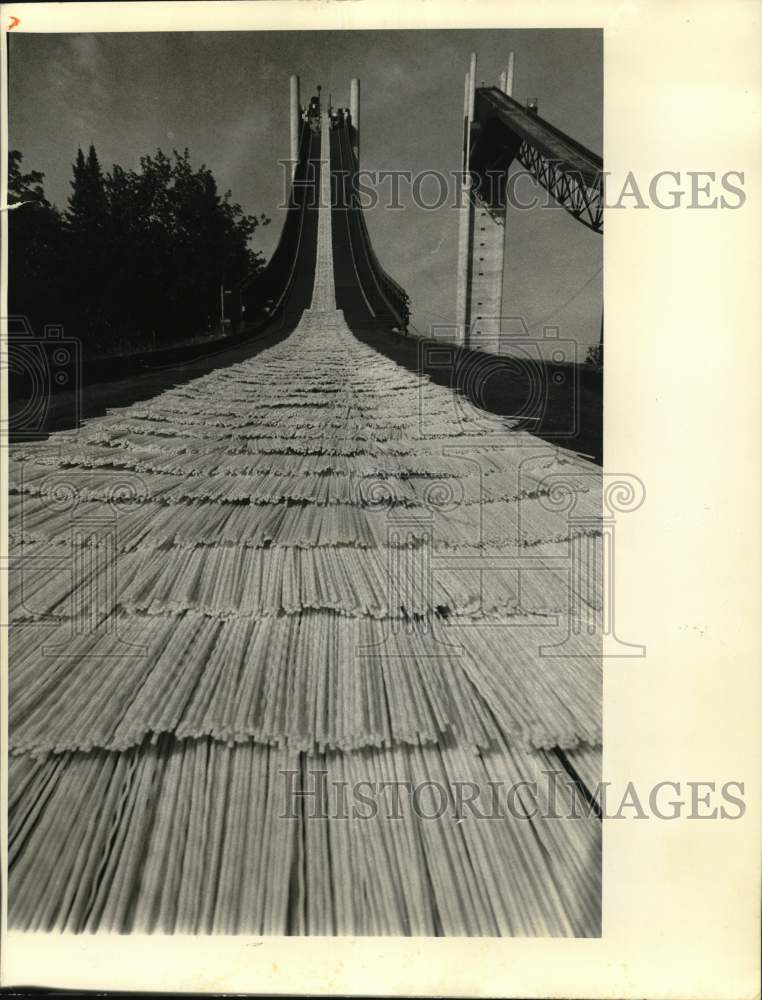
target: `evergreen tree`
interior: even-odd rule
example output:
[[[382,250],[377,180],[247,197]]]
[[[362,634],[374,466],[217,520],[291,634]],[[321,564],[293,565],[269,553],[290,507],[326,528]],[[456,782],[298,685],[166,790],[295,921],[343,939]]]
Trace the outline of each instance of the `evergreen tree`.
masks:
[[[108,298],[108,276],[111,265],[106,238],[108,209],[104,178],[94,146],[90,144],[87,156],[79,148],[73,168],[72,190],[65,215],[65,222],[70,250],[65,263],[68,294],[67,314],[76,326],[75,334],[86,344],[99,351],[107,350],[112,328]]]
[[[25,202],[21,206],[8,214],[9,244],[8,282],[10,315],[27,317],[34,329],[46,323],[60,323],[64,321],[61,299],[62,295],[62,277],[59,266],[63,249],[62,219],[58,211],[45,197],[43,186],[44,174],[38,171],[22,172],[22,153],[13,149],[9,154],[8,197],[11,204]]]
[[[117,165],[105,174],[92,144],[86,154],[79,148],[73,167],[71,193],[63,216],[45,200],[40,172],[21,173],[21,153],[11,153],[11,198],[34,200],[33,213],[13,223],[11,300],[21,311],[42,304],[47,294],[51,310],[45,322],[63,322],[69,333],[82,339],[86,355],[104,355],[172,346],[172,342],[219,329],[220,285],[232,290],[262,266],[262,256],[249,246],[257,228],[270,220],[246,215],[227,192],[221,196],[213,174],[205,165],[194,169],[187,149],[170,157],[159,150],[152,156],[142,156],[138,170],[126,170]]]
[[[102,233],[106,222],[107,202],[104,178],[95,148],[91,143],[86,158],[80,147],[73,168],[72,192],[69,198],[66,219],[68,227],[71,233],[91,241],[96,233]]]

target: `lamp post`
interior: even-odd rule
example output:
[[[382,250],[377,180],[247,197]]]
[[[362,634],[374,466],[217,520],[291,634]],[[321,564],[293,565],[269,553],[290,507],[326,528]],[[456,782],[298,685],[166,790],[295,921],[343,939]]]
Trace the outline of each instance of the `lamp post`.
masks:
[[[224,335],[225,331],[225,296],[232,294],[231,290],[225,290],[223,282],[220,285],[220,316],[221,334]]]

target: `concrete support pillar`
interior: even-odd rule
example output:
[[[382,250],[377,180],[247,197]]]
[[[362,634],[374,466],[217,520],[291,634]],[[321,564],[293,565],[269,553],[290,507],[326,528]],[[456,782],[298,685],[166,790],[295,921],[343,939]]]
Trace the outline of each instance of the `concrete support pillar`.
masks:
[[[506,72],[504,69],[500,74],[498,82],[498,88],[501,92],[506,93]]]
[[[296,170],[296,163],[298,159],[299,141],[300,113],[299,78],[297,75],[290,75],[290,159],[292,163],[292,180]]]
[[[350,84],[350,112],[354,134],[354,139],[353,148],[359,165],[360,131],[360,82],[359,78],[352,78]]]
[[[471,205],[469,167],[469,142],[472,81],[472,74],[470,69],[465,76],[463,118],[463,176],[460,189],[460,203],[458,213],[458,242],[456,288],[455,339],[460,343],[465,344],[467,332],[468,312],[469,248]]]
[[[470,128],[474,117],[476,80],[476,54],[472,54],[464,92],[464,181],[461,191],[461,204],[459,212],[458,257],[456,312],[457,340],[465,346],[497,353],[500,349],[504,261],[506,237],[506,215],[504,207],[498,204],[489,206],[473,196],[468,169],[470,162]],[[512,86],[513,60],[512,53],[508,67],[500,76],[500,89],[506,92]]]
[[[465,173],[468,167],[467,158],[468,154],[469,130],[469,122],[468,115],[470,96],[470,78],[469,73],[466,73],[465,78],[464,103],[463,116],[463,151],[462,168]]]
[[[505,74],[506,76],[505,85],[503,88],[504,92],[509,96],[513,96],[514,64],[514,51],[509,51],[508,64]]]
[[[470,215],[467,318],[469,346],[498,354],[502,309],[502,305],[506,218],[504,210],[489,209],[481,204],[473,204]]]
[[[465,344],[467,340],[467,335],[469,304],[469,285],[470,259],[469,248],[471,232],[471,219],[473,210],[470,179],[466,173],[460,192],[461,201],[458,212],[459,220],[456,289],[456,324],[455,339],[460,343]]]
[[[476,81],[477,61],[477,54],[473,52],[470,59],[470,66],[469,75],[470,79],[468,115],[469,121],[473,121],[474,115]]]
[[[503,280],[505,260],[507,249],[507,214],[505,208],[493,208],[489,210],[481,204],[472,207],[469,262],[469,295],[467,311],[471,346],[495,353],[500,353],[501,318],[503,311]],[[514,53],[510,51],[508,63],[500,78],[500,89],[508,96],[512,96],[514,72]]]
[[[483,312],[482,328],[489,341],[497,345],[494,349],[499,351],[501,328],[500,319],[503,314],[504,276],[506,259],[508,252],[508,213],[506,208],[495,214],[485,228],[487,239],[483,241],[490,247],[488,274],[483,275],[485,282],[484,286],[476,291],[485,293],[481,299],[482,309],[491,309],[492,315]],[[509,97],[513,97],[513,88],[515,61],[514,51],[510,51],[507,66],[504,72],[502,90]]]

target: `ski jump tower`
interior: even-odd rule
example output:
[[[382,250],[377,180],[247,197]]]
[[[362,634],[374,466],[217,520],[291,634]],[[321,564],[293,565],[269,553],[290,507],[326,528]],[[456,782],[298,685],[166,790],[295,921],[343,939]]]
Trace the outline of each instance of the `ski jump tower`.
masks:
[[[321,170],[332,174],[332,248],[337,305],[352,328],[405,333],[409,323],[409,299],[403,287],[384,270],[372,246],[356,184],[360,155],[360,80],[351,79],[348,108],[326,104],[320,87],[306,106],[301,106],[299,77],[290,77],[289,135],[292,185],[288,210],[279,242],[267,267],[245,283],[241,297],[248,329],[262,328],[277,320],[292,327],[309,306],[317,249],[317,209]],[[585,226],[600,234],[603,228],[602,159],[539,116],[536,101],[523,106],[513,99],[514,60],[512,52],[497,86],[476,86],[477,58],[473,53],[465,82],[463,112],[463,180],[460,204],[456,312],[457,340],[466,347],[493,346],[500,334],[500,317],[510,311],[503,308],[503,278],[509,217],[507,200],[508,174],[514,160],[562,207]],[[329,123],[328,136],[321,136],[320,109],[327,108]]]
[[[509,169],[515,160],[557,203],[588,228],[601,234],[603,227],[603,159],[539,116],[536,100],[523,106],[513,99],[514,57],[512,51],[496,87],[476,87],[477,55],[473,52],[465,79],[463,114],[463,178],[460,201],[456,312],[457,338],[464,346],[478,347],[480,342],[494,344],[500,333],[500,319],[503,314],[503,280],[507,235],[507,190]]]
[[[386,272],[375,254],[365,221],[356,180],[359,167],[360,145],[360,80],[350,80],[349,107],[336,107],[327,102],[319,86],[305,107],[300,102],[300,78],[292,74],[289,85],[290,196],[280,240],[267,266],[244,284],[241,296],[247,327],[251,332],[279,323],[283,331],[294,327],[310,304],[319,238],[318,205],[330,201],[331,250],[337,309],[342,310],[352,329],[406,333],[409,317],[409,299],[404,289]],[[322,129],[322,114],[327,113],[327,129]]]

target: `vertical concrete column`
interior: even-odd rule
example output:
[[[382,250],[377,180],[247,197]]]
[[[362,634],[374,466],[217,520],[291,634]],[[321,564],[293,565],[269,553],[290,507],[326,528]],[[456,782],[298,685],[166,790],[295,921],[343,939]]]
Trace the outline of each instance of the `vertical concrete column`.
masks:
[[[467,188],[467,211],[462,214],[459,237],[458,306],[458,325],[463,331],[463,342],[469,347],[499,353],[500,347],[506,224],[506,209],[497,201],[490,205],[481,200],[477,201]],[[471,57],[467,90],[468,111],[467,116],[469,127],[474,118],[477,61],[475,52]],[[513,54],[511,52],[507,68],[500,74],[499,87],[502,92],[511,94],[513,75]]]
[[[300,124],[299,77],[296,75],[290,75],[290,157],[292,164],[291,174],[293,179],[296,169],[296,163],[298,159],[299,128]]]
[[[354,139],[353,148],[359,165],[360,129],[360,82],[359,78],[352,78],[350,84],[350,114],[354,131]]]
[[[477,53],[471,53],[469,74],[470,78],[469,91],[469,98],[468,115],[469,121],[473,121],[474,116],[475,98],[476,82],[477,60]]]
[[[469,103],[470,99],[470,75],[466,72],[465,79],[464,99],[463,120],[463,139],[462,168],[464,172],[468,169],[468,164],[467,160],[468,154],[468,145],[469,135],[468,135],[470,124],[468,116]]]
[[[507,250],[508,222],[507,205],[503,208],[494,207],[489,211],[482,205],[474,206],[471,218],[468,297],[467,313],[469,317],[469,328],[474,337],[474,346],[493,352],[500,352],[501,318],[503,314],[504,272]],[[507,66],[500,74],[498,88],[508,96],[512,96],[514,72],[514,52],[510,51]]]
[[[506,291],[504,283],[504,278],[506,263],[508,259],[508,235],[509,207],[506,202],[505,209],[502,214],[502,225],[503,231],[500,238],[502,243],[502,247],[499,254],[500,259],[499,266],[499,278],[493,286],[498,312],[498,319],[492,330],[499,342],[501,333],[499,318],[505,314],[505,310],[503,301]],[[508,62],[505,72],[505,83],[502,89],[507,96],[513,97],[513,90],[515,59],[514,51],[509,51]]]
[[[468,258],[468,301],[467,306],[469,345],[493,353],[499,353],[502,307],[505,233],[505,210],[496,207],[490,208],[481,203],[472,205],[470,215]]]
[[[504,92],[509,96],[513,96],[514,64],[514,51],[509,51],[508,64],[505,74],[506,78],[504,87],[503,88]]]
[[[465,344],[468,324],[469,246],[471,228],[470,218],[472,209],[470,192],[469,159],[469,141],[472,76],[470,70],[465,77],[463,117],[464,132],[463,137],[463,159],[462,163],[463,175],[460,186],[459,196],[458,223],[459,227],[456,284],[456,311],[455,315],[456,341]]]

